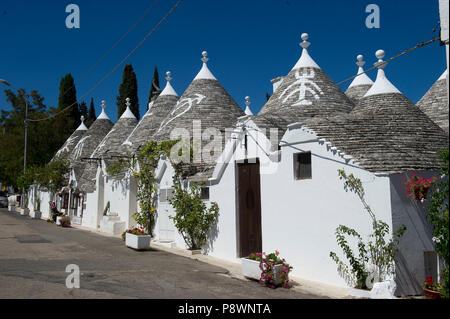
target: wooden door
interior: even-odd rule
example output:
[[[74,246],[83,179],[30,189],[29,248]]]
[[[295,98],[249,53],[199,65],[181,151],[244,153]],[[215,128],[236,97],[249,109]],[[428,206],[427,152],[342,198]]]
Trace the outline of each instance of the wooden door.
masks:
[[[262,252],[261,210],[259,162],[255,163],[250,163],[246,162],[238,164],[238,201],[239,223],[239,249],[240,257],[244,257],[254,252]]]

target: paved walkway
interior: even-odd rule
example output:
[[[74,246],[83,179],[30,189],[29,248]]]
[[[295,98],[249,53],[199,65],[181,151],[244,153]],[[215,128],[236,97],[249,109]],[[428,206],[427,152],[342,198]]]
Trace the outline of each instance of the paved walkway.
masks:
[[[321,289],[312,290],[304,283],[297,283],[293,289],[270,289],[262,287],[256,282],[241,277],[239,273],[239,265],[225,262],[209,256],[182,256],[187,253],[179,249],[169,249],[155,244],[150,251],[138,252],[126,247],[121,239],[78,228],[62,228],[42,220],[35,220],[0,208],[0,298],[180,298],[284,298],[324,298]],[[69,274],[64,271],[69,264],[77,264],[81,269],[81,289],[68,289],[65,285],[66,278]]]

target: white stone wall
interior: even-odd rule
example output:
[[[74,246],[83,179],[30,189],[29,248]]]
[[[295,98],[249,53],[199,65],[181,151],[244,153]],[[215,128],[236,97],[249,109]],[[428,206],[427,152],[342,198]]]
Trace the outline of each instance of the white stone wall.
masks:
[[[399,252],[397,255],[398,263],[397,272],[397,293],[403,295],[422,294],[422,284],[425,280],[425,268],[424,251],[434,251],[434,244],[432,240],[433,235],[432,226],[427,220],[427,211],[428,201],[421,202],[413,198],[408,198],[406,194],[404,180],[409,178],[414,174],[428,178],[440,175],[438,172],[420,171],[411,171],[404,173],[390,176],[392,211],[394,230],[404,224],[407,229],[399,244]]]
[[[256,145],[253,138],[248,138],[247,158],[260,158],[261,176],[262,242],[264,251],[268,253],[277,250],[294,267],[292,274],[300,277],[342,286],[346,286],[345,282],[337,273],[336,265],[329,256],[331,250],[342,256],[341,249],[336,245],[335,229],[341,224],[354,228],[365,238],[371,231],[371,220],[356,194],[344,191],[343,182],[338,176],[338,169],[344,169],[348,174],[352,173],[362,180],[366,193],[366,200],[380,219],[391,225],[389,177],[378,177],[373,174],[349,164],[341,157],[328,150],[326,146],[316,141],[282,147],[280,163],[271,159]],[[212,246],[211,255],[231,260],[237,260],[236,195],[236,165],[233,161],[246,158],[245,151],[241,144],[237,147],[234,158],[227,166],[219,182],[210,188],[211,200],[219,203],[220,213],[217,237]],[[312,151],[312,180],[294,180],[293,154],[301,151]],[[315,139],[314,135],[295,128],[287,132],[282,141],[290,143]],[[259,145],[268,145],[268,140],[254,131],[248,131],[257,140]],[[265,152],[269,153],[269,149],[265,147]]]

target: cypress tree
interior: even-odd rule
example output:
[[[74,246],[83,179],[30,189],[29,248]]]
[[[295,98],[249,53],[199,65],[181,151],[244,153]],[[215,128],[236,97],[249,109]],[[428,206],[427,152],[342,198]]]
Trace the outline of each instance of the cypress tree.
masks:
[[[84,101],[82,102],[81,102],[79,106],[80,114],[80,115],[84,116],[85,119],[87,119],[88,115],[88,111],[86,103]]]
[[[77,128],[81,123],[79,105],[77,104],[76,91],[74,80],[71,74],[69,72],[61,79],[59,88],[58,107],[58,111],[59,111],[69,106],[71,106],[70,110],[67,111],[71,120],[70,123],[66,123],[67,130],[71,132]]]
[[[161,91],[159,81],[159,76],[158,71],[156,66],[155,65],[154,73],[151,84],[149,96],[148,100],[147,105],[161,93]]]
[[[122,81],[119,88],[119,94],[117,97],[118,115],[118,119],[126,109],[126,98],[130,98],[131,105],[130,109],[139,121],[140,115],[139,110],[138,95],[137,80],[136,75],[131,64],[129,64],[124,67]]]
[[[96,116],[95,109],[94,105],[93,98],[91,98],[90,106],[87,118],[85,122],[86,126],[89,127],[90,127],[92,123],[96,120]]]

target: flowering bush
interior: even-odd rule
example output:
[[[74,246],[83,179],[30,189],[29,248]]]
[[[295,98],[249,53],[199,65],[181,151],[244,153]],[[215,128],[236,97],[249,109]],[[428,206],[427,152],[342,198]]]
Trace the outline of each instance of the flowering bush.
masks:
[[[431,276],[427,276],[426,279],[423,284],[423,288],[426,289],[434,291],[439,291],[440,289],[440,284],[438,283],[434,283],[432,278]]]
[[[147,235],[146,230],[145,232],[144,227],[140,226],[141,227],[136,226],[133,228],[131,228],[127,230],[122,233],[122,238],[125,242],[125,237],[127,232],[128,233],[136,235]]]
[[[283,287],[287,288],[289,283],[289,279],[288,277],[289,273],[293,267],[286,263],[285,259],[278,258],[279,254],[277,250],[273,253],[267,254],[265,252],[261,253],[252,253],[246,258],[260,262],[261,275],[259,283],[265,287],[276,288],[275,281],[275,274],[274,270],[276,265],[282,265],[282,270],[280,274]]]
[[[425,200],[427,195],[427,193],[430,188],[438,178],[436,177],[428,178],[428,179],[423,177],[423,176],[420,177],[415,174],[408,179],[405,179],[405,185],[407,185],[406,192],[407,190],[407,196],[409,197],[413,197],[417,200]]]

